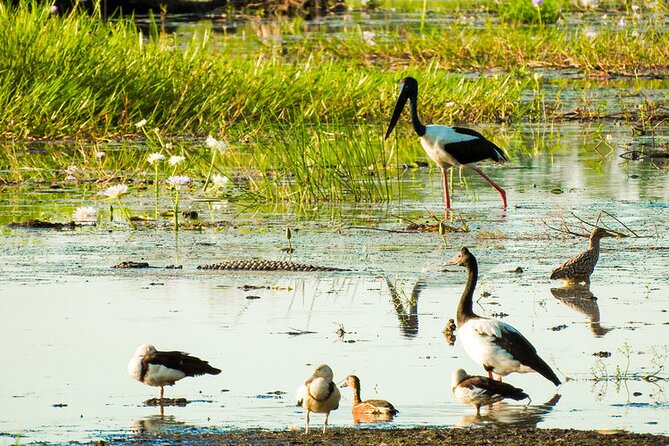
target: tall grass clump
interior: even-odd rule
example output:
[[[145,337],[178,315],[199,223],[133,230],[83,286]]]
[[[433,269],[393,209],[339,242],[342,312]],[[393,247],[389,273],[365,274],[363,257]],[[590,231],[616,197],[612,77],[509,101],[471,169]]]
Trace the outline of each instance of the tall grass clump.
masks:
[[[145,119],[148,128],[159,127],[164,134],[201,135],[215,129],[241,125],[253,130],[261,129],[270,121],[290,122],[295,119],[304,119],[317,123],[334,121],[382,120],[392,103],[397,82],[405,73],[342,64],[337,58],[312,54],[295,59],[262,53],[236,54],[234,48],[218,50],[211,49],[208,32],[199,33],[188,45],[178,45],[175,37],[157,35],[149,39],[130,20],[122,19],[110,22],[75,11],[65,16],[53,16],[39,6],[23,4],[19,7],[0,5],[0,37],[4,44],[0,50],[0,108],[0,136],[16,138],[34,137],[54,139],[72,137],[96,138],[143,134],[133,125]],[[488,101],[479,117],[507,115],[494,101]],[[427,69],[432,83],[444,75],[436,70]],[[475,82],[464,81],[463,87],[480,88]],[[522,107],[517,107],[517,116],[523,115]],[[502,81],[489,80],[491,87]]]
[[[55,16],[36,3],[23,3],[15,7],[2,3],[0,7],[0,70],[3,74],[0,86],[0,105],[4,111],[0,119],[0,127],[5,135],[20,137],[28,136],[58,138],[86,134],[94,137],[129,131],[133,123],[145,119],[166,124],[167,129],[174,125],[194,127],[203,123],[188,108],[188,92],[200,97],[213,85],[214,77],[206,74],[215,69],[204,56],[201,46],[196,43],[175,51],[176,42],[168,40],[155,40],[148,42],[132,21],[126,18],[111,22],[75,10],[66,16]]]
[[[542,25],[555,23],[561,16],[561,11],[566,3],[562,0],[504,0],[499,3],[497,9],[501,17],[509,21],[530,24]]]

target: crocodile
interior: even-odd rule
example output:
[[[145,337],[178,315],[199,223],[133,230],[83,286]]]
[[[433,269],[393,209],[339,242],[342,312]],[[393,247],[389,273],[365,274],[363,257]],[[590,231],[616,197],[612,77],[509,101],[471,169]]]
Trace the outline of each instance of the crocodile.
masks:
[[[290,261],[285,261],[269,260],[256,258],[246,259],[227,261],[219,263],[203,265],[197,267],[197,269],[214,270],[243,270],[266,271],[300,271],[311,272],[324,271],[328,272],[339,271],[351,271],[347,269],[298,263]]]

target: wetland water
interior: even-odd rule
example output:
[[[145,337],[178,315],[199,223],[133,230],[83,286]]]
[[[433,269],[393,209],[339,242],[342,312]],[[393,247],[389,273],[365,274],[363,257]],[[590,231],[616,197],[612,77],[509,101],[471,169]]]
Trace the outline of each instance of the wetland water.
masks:
[[[453,209],[467,221],[470,233],[447,233],[445,247],[438,233],[380,231],[404,229],[409,221],[430,222],[429,211],[441,214],[444,202],[437,168],[422,168],[405,175],[405,201],[383,205],[317,205],[305,214],[248,208],[235,203],[220,206],[184,199],[181,207],[199,210],[202,219],[227,220],[233,225],[174,233],[167,228],[130,230],[121,220],[110,224],[107,203],[92,202],[99,209],[98,226],[62,231],[3,228],[0,263],[0,348],[5,359],[0,382],[0,444],[84,440],[188,429],[285,428],[304,425],[304,411],[293,404],[295,391],[316,363],[331,364],[337,381],[354,372],[362,381],[362,398],[388,398],[401,412],[389,426],[458,426],[494,423],[584,429],[624,429],[637,432],[669,433],[667,382],[641,379],[656,372],[662,378],[669,376],[669,181],[666,164],[623,160],[618,154],[642,144],[623,127],[604,125],[604,134],[611,134],[614,151],[603,159],[593,150],[594,132],[569,125],[556,129],[560,147],[537,155],[519,155],[505,167],[483,169],[507,190],[510,206],[502,216],[498,194],[475,175],[467,174],[468,188],[455,187]],[[481,265],[474,309],[481,315],[501,317],[528,337],[565,383],[558,389],[537,374],[512,374],[505,380],[527,391],[533,404],[499,404],[476,419],[473,408],[456,402],[450,391],[451,371],[461,366],[473,374],[483,374],[457,343],[449,347],[441,331],[454,313],[466,280],[465,269],[442,266],[463,245],[469,246]],[[186,407],[147,407],[142,401],[158,396],[158,390],[131,380],[125,366],[138,345],[147,341],[164,350],[181,349],[207,360],[224,371],[219,375],[185,379],[165,389],[165,397],[184,397],[191,401]],[[614,215],[640,236],[603,240],[603,250],[589,290],[575,297],[547,278],[552,268],[587,246],[587,240],[558,233],[545,225],[559,226],[563,216],[576,230],[578,222],[569,212],[592,222],[602,210]],[[92,204],[78,193],[30,193],[8,187],[1,194],[0,213],[3,223],[41,216],[68,222],[75,207]],[[286,259],[284,226],[293,227],[294,261],[352,269],[335,273],[202,271],[196,266],[243,257]],[[343,401],[330,418],[332,426],[352,426],[350,391],[342,388]],[[125,260],[146,261],[154,266],[183,265],[183,269],[112,270],[111,266]],[[135,211],[153,206],[150,196],[126,198],[125,204]],[[626,232],[614,219],[603,217],[610,228]],[[316,414],[311,421],[319,429],[324,417]],[[592,356],[599,352],[611,352],[611,357]],[[656,134],[657,145],[667,138]],[[338,337],[339,323],[346,333]]]

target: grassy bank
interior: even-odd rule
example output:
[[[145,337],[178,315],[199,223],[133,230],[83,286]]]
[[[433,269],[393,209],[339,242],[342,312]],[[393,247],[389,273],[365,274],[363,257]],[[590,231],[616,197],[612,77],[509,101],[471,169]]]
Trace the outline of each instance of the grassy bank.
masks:
[[[541,83],[535,82],[531,68],[576,68],[588,73],[614,73],[663,72],[669,64],[669,35],[649,28],[639,34],[636,28],[602,29],[593,37],[584,32],[490,23],[481,28],[462,24],[416,32],[397,27],[374,36],[313,34],[306,38],[294,27],[287,27],[272,44],[261,43],[251,50],[240,51],[239,39],[223,39],[223,44],[211,45],[214,36],[204,28],[185,44],[170,35],[145,36],[129,19],[109,23],[87,15],[74,13],[63,17],[52,16],[43,7],[0,7],[0,71],[3,77],[0,86],[0,136],[8,138],[108,138],[140,133],[134,124],[144,119],[165,133],[175,135],[202,135],[240,124],[255,132],[279,122],[307,121],[316,124],[338,122],[365,123],[385,121],[396,95],[398,80],[409,73],[419,78],[422,91],[432,90],[429,100],[421,104],[423,114],[431,120],[469,123],[548,119],[556,117],[553,105],[560,94],[546,94]],[[454,73],[459,72],[486,72],[504,70],[499,76]],[[276,45],[284,45],[284,51],[278,51]]]
[[[159,25],[144,33],[128,18],[108,22],[87,14],[52,15],[42,6],[25,4],[18,8],[1,5],[0,10],[0,140],[0,168],[4,182],[62,181],[74,165],[80,171],[78,180],[102,182],[150,178],[154,168],[145,161],[149,151],[186,157],[187,169],[164,169],[162,179],[173,173],[187,174],[203,181],[216,173],[227,175],[246,196],[269,201],[357,200],[383,201],[402,193],[389,187],[389,179],[399,175],[397,166],[415,161],[422,153],[408,128],[384,145],[382,137],[401,77],[412,75],[419,79],[421,91],[421,114],[426,121],[479,126],[483,124],[599,117],[613,109],[624,110],[615,117],[645,128],[664,116],[661,102],[642,93],[643,85],[634,84],[618,98],[607,96],[602,107],[589,95],[603,84],[576,85],[559,79],[556,69],[571,67],[583,73],[663,72],[669,64],[669,38],[655,27],[648,16],[635,22],[645,28],[601,28],[593,38],[582,29],[566,30],[552,26],[530,26],[487,18],[481,26],[456,20],[447,27],[427,26],[422,30],[398,24],[365,34],[359,26],[334,34],[306,31],[297,19],[280,22],[271,36],[214,35],[206,25],[199,26],[188,41],[159,31]],[[230,150],[214,159],[203,143],[209,133],[228,143]],[[58,150],[30,145],[34,139],[89,141]],[[99,158],[105,142],[142,140],[141,148],[129,142]],[[543,66],[541,76],[534,70]]]

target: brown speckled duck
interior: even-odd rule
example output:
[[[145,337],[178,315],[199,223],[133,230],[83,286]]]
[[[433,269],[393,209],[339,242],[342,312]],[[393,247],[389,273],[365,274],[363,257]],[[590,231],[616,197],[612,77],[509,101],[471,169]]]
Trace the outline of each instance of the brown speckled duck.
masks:
[[[600,239],[603,237],[612,237],[615,235],[602,228],[595,227],[590,234],[589,245],[588,249],[584,252],[570,258],[561,265],[554,269],[550,277],[552,279],[562,279],[574,283],[582,283],[580,282],[590,283],[590,277],[593,272],[598,260],[600,249]]]

